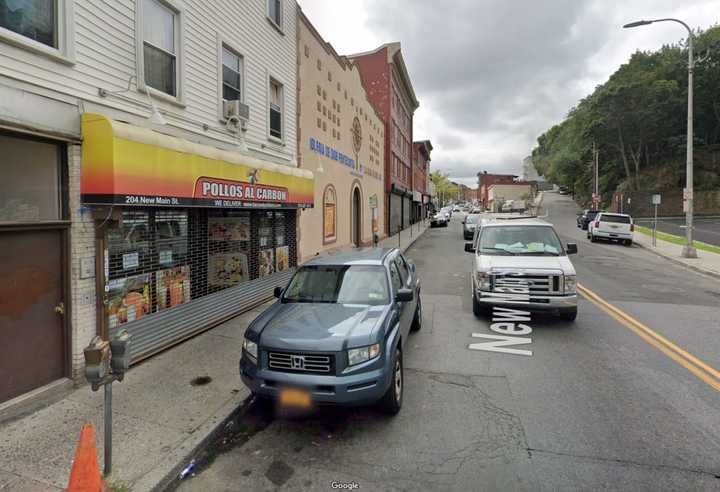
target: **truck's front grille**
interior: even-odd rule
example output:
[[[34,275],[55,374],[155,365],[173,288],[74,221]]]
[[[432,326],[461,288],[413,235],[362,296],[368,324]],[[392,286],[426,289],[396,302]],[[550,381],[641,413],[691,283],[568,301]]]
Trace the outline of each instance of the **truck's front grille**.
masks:
[[[272,370],[284,372],[311,373],[334,373],[334,355],[298,353],[274,352],[268,352],[268,367]]]
[[[494,273],[491,278],[491,288],[492,292],[507,292],[507,288],[523,288],[527,287],[530,295],[535,294],[557,294],[561,293],[561,275],[542,275],[530,274],[508,273]]]

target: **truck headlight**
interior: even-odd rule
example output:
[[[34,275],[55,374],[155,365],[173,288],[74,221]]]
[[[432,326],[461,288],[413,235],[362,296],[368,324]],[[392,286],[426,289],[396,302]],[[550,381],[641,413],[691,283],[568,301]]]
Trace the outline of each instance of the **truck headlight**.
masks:
[[[257,344],[251,341],[244,337],[243,344],[243,349],[248,356],[253,360],[253,362],[257,361]]]
[[[477,289],[484,291],[489,291],[491,287],[490,284],[490,275],[486,272],[477,271],[475,275],[476,285]]]
[[[374,344],[372,345],[358,348],[348,349],[348,363],[350,367],[375,358],[379,355],[380,351],[380,344]]]
[[[576,293],[576,284],[577,284],[575,275],[565,275],[564,278],[564,292],[567,293]]]

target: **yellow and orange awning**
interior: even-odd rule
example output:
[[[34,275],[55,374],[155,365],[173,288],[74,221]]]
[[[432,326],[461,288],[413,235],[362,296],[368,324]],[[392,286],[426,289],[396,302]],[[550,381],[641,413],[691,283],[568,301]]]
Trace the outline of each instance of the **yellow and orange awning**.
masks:
[[[313,206],[313,175],[310,171],[273,163],[240,154],[162,134],[149,129],[113,121],[99,114],[83,113],[82,118],[83,145],[82,153],[81,196],[84,204],[117,204],[143,206],[191,206],[236,208],[241,207],[256,207],[308,208]]]

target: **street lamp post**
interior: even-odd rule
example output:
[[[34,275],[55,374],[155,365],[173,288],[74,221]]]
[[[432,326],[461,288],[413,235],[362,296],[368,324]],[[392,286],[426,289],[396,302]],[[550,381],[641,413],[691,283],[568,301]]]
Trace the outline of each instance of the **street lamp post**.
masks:
[[[684,26],[688,32],[688,93],[687,126],[686,165],[686,190],[685,194],[686,206],[686,243],[683,248],[682,252],[682,256],[686,258],[697,258],[697,252],[693,244],[693,204],[694,200],[693,183],[693,76],[694,69],[693,42],[694,37],[691,28],[684,22],[680,20],[672,18],[663,18],[665,19],[645,20],[637,21],[624,25],[623,28],[631,28],[648,25],[657,22],[675,22]]]

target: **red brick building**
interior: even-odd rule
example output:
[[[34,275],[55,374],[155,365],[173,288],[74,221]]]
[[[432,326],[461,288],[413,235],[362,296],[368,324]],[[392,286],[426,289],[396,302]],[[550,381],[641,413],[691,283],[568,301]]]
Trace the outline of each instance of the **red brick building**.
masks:
[[[477,200],[482,204],[484,208],[488,208],[488,191],[490,186],[494,184],[512,184],[518,176],[510,174],[490,174],[484,171],[477,174],[478,178]]]
[[[413,171],[412,140],[413,116],[418,104],[401,52],[400,42],[384,44],[373,51],[348,56],[359,69],[369,100],[385,124],[385,208],[387,216],[385,222],[388,234],[393,234],[410,224],[413,199]]]
[[[430,194],[428,186],[430,161],[431,161],[430,155],[433,148],[429,139],[413,142],[413,214],[412,218],[413,222],[423,219],[427,214],[427,209],[430,202]]]

